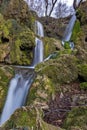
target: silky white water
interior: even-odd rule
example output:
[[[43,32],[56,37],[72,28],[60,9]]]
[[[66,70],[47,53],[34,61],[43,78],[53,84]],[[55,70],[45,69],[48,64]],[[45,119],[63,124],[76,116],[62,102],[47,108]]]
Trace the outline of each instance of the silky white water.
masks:
[[[33,65],[35,65],[43,61],[43,52],[42,54],[43,50],[43,44],[42,40],[41,40],[37,38],[35,40],[36,45],[34,53],[35,53],[33,63],[34,61]],[[39,48],[40,48],[40,49],[39,50]]]
[[[38,21],[35,22],[36,25],[35,28],[36,26],[35,30],[36,34],[41,37],[44,37],[44,32],[43,25]]]
[[[71,37],[73,28],[76,20],[76,15],[73,15],[70,20],[68,25],[67,26],[63,37],[63,41],[69,41]]]
[[[75,14],[73,15],[72,16],[69,22],[69,23],[66,28],[65,31],[62,41],[62,45],[64,46],[65,42],[69,42],[70,48],[73,49],[74,49],[74,43],[70,41],[70,40],[72,33],[74,25],[76,21],[76,15]]]
[[[33,81],[35,76],[34,71],[34,69],[35,65],[43,61],[43,43],[41,39],[36,38],[35,40],[36,46],[34,51],[34,55],[33,64],[32,66],[16,66],[13,68],[17,67],[15,68],[19,69],[16,73],[14,77],[10,82],[9,88],[5,104],[3,110],[0,121],[0,125],[1,125],[7,121],[17,108],[19,108],[25,104],[26,98],[30,87]],[[36,34],[40,37],[43,37],[44,36],[43,27],[40,22],[37,21],[35,24],[36,26],[36,32],[35,30]]]

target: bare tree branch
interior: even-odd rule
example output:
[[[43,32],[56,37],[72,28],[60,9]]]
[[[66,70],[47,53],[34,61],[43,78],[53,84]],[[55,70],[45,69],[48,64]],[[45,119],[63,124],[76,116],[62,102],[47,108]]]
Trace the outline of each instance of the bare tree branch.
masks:
[[[73,5],[73,6],[75,10],[79,7],[83,0],[80,0],[77,7],[77,3],[76,2],[78,1],[74,0]]]
[[[50,11],[49,16],[51,16],[51,14],[57,1],[58,0],[52,0],[52,7]]]

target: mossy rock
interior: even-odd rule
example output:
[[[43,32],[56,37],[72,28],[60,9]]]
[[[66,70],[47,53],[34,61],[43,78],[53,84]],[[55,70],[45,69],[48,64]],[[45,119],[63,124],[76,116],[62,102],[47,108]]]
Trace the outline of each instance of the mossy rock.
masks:
[[[81,3],[77,11],[77,20],[74,26],[71,38],[71,41],[72,39],[75,44],[76,45],[80,46],[87,51],[87,30],[86,32],[87,28],[87,23],[86,25],[87,21],[87,12],[86,8],[87,4],[87,1],[86,1],[82,3]]]
[[[48,108],[47,102],[48,103],[50,99],[54,99],[55,95],[55,93],[59,90],[60,84],[69,83],[74,81],[77,80],[78,76],[77,60],[73,55],[63,54],[65,55],[61,55],[60,58],[56,59],[51,59],[48,61],[38,64],[35,69],[36,73],[36,77],[33,84],[32,85],[29,92],[26,104],[28,105],[33,104],[41,108]]]
[[[12,68],[8,66],[0,65],[0,113],[1,113],[3,106],[5,102],[8,89],[8,87],[11,77],[12,79],[13,73],[14,72]]]
[[[63,50],[63,48],[61,44],[61,41],[59,40],[57,40],[53,38],[46,37],[43,39],[44,47],[44,58],[48,57],[48,56],[58,50]]]
[[[64,128],[68,130],[87,130],[87,107],[76,107],[78,108],[73,108],[71,111],[71,113],[70,111],[66,119],[64,124]]]
[[[78,65],[78,70],[80,78],[84,81],[87,81],[87,64],[80,64],[82,65]]]
[[[6,57],[10,50],[9,48],[10,34],[11,22],[9,20],[5,21],[6,20],[2,17],[4,16],[0,14],[0,62],[4,62],[4,58]]]
[[[13,19],[17,20],[18,23],[22,25],[28,26],[30,29],[34,30],[34,26],[36,14],[35,13],[30,11],[29,8],[27,4],[24,0],[14,0],[16,1],[12,0],[7,0],[9,1],[4,0],[1,6],[2,6],[1,13],[4,15],[5,19]]]
[[[74,31],[73,33],[72,40],[74,41],[75,45],[76,46],[80,46],[81,48],[86,50],[87,52],[87,35],[86,28],[87,30],[87,25],[83,25],[85,26],[82,26],[80,30],[75,36],[74,38]]]
[[[78,61],[79,64],[83,64],[81,63],[86,64],[87,64],[87,51],[80,46],[76,46],[76,50],[75,53],[76,51],[75,56],[77,57]]]
[[[79,8],[78,9],[76,13],[77,13],[77,17],[80,21],[82,26],[83,25],[87,23],[87,12],[86,8],[87,4],[87,1],[86,1],[82,3],[81,3]]]
[[[72,41],[75,43],[77,38],[78,38],[78,36],[81,30],[80,23],[80,21],[78,19],[75,23],[72,33],[71,40]]]
[[[31,129],[36,130],[54,130],[52,129],[57,130],[62,130],[61,128],[50,125],[46,123],[42,120],[42,114],[41,110],[40,110],[37,108],[33,106],[29,106],[31,107],[24,107],[16,110],[9,120],[2,126],[2,129],[7,130],[11,129],[15,129],[19,130],[22,129],[33,130]]]
[[[16,36],[16,40],[13,40],[15,41],[11,44],[10,45],[11,50],[10,53],[9,60],[6,62],[12,64],[17,64],[28,65],[32,63],[33,57],[33,52],[35,45],[35,36],[33,32],[28,28],[24,28],[26,29],[23,29],[21,33],[20,32],[18,36]]]
[[[87,82],[84,82],[80,83],[80,88],[83,90],[87,90]]]
[[[35,34],[26,26],[27,27],[23,26],[23,28],[17,21],[13,19],[9,19],[6,21],[3,16],[3,15],[0,14],[0,19],[1,17],[0,21],[1,25],[0,23],[0,62],[3,62],[11,64],[17,64],[28,65],[32,63],[33,57],[33,52],[35,45]]]
[[[55,93],[55,89],[53,84],[49,78],[45,75],[43,74],[42,76],[38,75],[35,80],[33,84],[30,89],[26,104],[28,105],[33,104],[37,106],[37,105],[41,108],[43,108],[48,107],[47,103],[54,94]]]
[[[52,61],[52,59],[46,62],[42,62],[44,63],[38,65],[36,68],[36,72],[40,72],[38,73],[42,75],[44,74],[48,76],[48,79],[49,77],[52,81],[52,82],[56,84],[57,82],[61,84],[62,82],[62,84],[65,83],[69,83],[77,79],[78,77],[77,61],[76,57],[75,57],[72,55],[65,54],[61,56],[57,59],[53,59]]]

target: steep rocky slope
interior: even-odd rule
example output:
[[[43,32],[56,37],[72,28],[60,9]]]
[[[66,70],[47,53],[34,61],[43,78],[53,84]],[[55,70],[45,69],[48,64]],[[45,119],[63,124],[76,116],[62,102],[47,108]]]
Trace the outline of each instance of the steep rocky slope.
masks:
[[[44,42],[44,47],[45,59],[51,53],[53,54],[49,60],[41,63],[37,65],[35,69],[36,77],[30,89],[25,106],[21,108],[16,110],[11,117],[1,128],[7,130],[14,129],[21,130],[19,129],[36,130],[64,130],[87,130],[87,35],[86,27],[87,17],[87,2],[81,4],[77,11],[77,20],[74,27],[72,35],[70,40],[75,43],[75,50],[61,46],[61,42],[59,36],[61,39],[62,35],[60,31],[61,36],[58,35],[57,29],[59,25],[57,23],[56,29],[51,33],[46,31],[52,30],[54,25],[48,29],[47,30],[48,26],[46,24],[45,31],[45,38],[41,38]],[[29,11],[31,15],[26,16],[22,14],[27,14],[23,7],[27,6],[22,0],[23,10],[21,9],[18,10],[21,4],[19,5],[20,0],[16,0],[17,6],[13,0],[9,0],[6,4],[9,5],[6,7],[2,6],[1,10],[8,10],[7,13],[2,11],[0,16],[2,20],[0,22],[0,46],[1,50],[0,57],[1,62],[4,62],[12,64],[28,64],[32,61],[33,57],[32,51],[34,47],[34,41],[35,35],[32,26],[34,25],[34,21],[30,21],[32,16],[35,21],[35,14]],[[12,75],[7,75],[9,71],[8,67],[4,69],[5,73],[3,72],[1,76],[2,77],[6,75],[6,79],[1,87],[2,92],[5,85],[6,86],[8,82]],[[1,111],[3,104],[2,98],[4,101],[6,96],[7,89],[1,96],[0,100],[1,102],[0,107],[0,111]],[[16,5],[15,7],[7,8],[11,5]],[[4,65],[0,67],[1,73]],[[41,20],[46,21],[43,17]],[[24,19],[20,16],[24,16]],[[54,24],[54,19],[52,23]],[[65,29],[66,22],[64,26]],[[11,8],[11,12],[9,11]]]

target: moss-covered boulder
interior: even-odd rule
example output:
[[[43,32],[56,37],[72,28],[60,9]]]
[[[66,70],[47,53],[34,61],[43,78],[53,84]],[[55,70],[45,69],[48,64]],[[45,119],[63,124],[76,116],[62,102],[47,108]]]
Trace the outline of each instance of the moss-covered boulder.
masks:
[[[78,65],[78,69],[80,78],[82,81],[87,81],[87,64],[80,64],[82,65]]]
[[[77,11],[77,20],[74,27],[72,34],[71,40],[73,40],[76,46],[80,46],[87,51],[87,30],[86,32],[87,28],[87,23],[86,25],[87,21],[87,12],[86,8],[87,4],[87,1],[83,2],[80,4],[80,6]]]
[[[63,50],[63,48],[61,44],[61,41],[53,38],[46,37],[45,36],[43,40],[44,46],[44,58],[45,58],[52,54],[56,51],[61,50]]]
[[[30,91],[27,99],[27,105],[34,104],[36,106],[40,107],[41,108],[45,108],[43,109],[48,108],[47,101],[48,103],[50,99],[51,99],[55,92],[55,89],[53,84],[51,80],[44,74],[42,76],[40,75],[37,76],[31,88],[30,87]]]
[[[64,128],[68,130],[87,130],[87,107],[76,107],[78,108],[73,108],[71,112],[70,111],[66,119],[64,124]]]
[[[17,21],[19,24],[28,26],[30,29],[34,30],[34,26],[35,18],[36,16],[34,12],[29,11],[29,8],[27,4],[24,0],[14,0],[16,1],[12,0],[10,0],[6,1],[8,0],[3,0],[2,4],[1,5],[1,13],[4,15],[5,19],[13,19],[17,20]]]
[[[23,0],[19,0],[13,1],[15,0],[11,0],[5,1],[7,0],[2,0],[0,4],[0,62],[8,63],[9,64],[15,64],[28,65],[32,63],[33,57],[33,52],[35,45],[35,33],[34,35],[35,28],[35,24],[36,14],[34,12],[30,11],[28,6],[26,2]]]
[[[52,59],[50,60],[37,65],[35,70],[37,75],[37,76],[34,81],[34,82],[31,87],[29,92],[26,104],[28,105],[32,104],[39,107],[43,109],[48,109],[48,102],[52,99],[53,101],[55,97],[55,93],[58,91],[60,91],[60,84],[62,84],[66,83],[66,84],[74,81],[77,80],[78,76],[78,74],[77,61],[75,57],[71,55],[69,56],[68,54],[64,55],[63,53],[63,55],[59,57],[61,58],[54,60],[56,59]]]
[[[18,34],[19,35],[13,38],[13,43],[10,43],[10,50],[11,48],[9,55],[7,60],[6,58],[6,62],[12,64],[17,64],[28,65],[32,63],[33,57],[33,52],[35,45],[35,36],[33,32],[28,28],[24,28],[26,29],[22,29],[22,31]]]
[[[42,118],[42,114],[41,110],[40,110],[37,108],[33,106],[29,106],[31,107],[23,107],[20,109],[16,110],[9,120],[5,123],[6,124],[2,126],[2,130],[4,128],[5,130],[14,129],[21,130],[19,129],[33,130],[31,129],[36,130],[54,130],[52,129],[57,130],[63,130],[61,129],[56,127],[48,124],[43,121]]]
[[[58,59],[49,60],[48,62],[44,62],[36,67],[36,72],[38,72],[42,75],[43,73],[49,77],[54,83],[69,83],[77,79],[78,78],[77,67],[77,59],[72,55],[65,54],[61,55]]]
[[[87,51],[80,46],[76,46],[75,55],[77,57],[79,65],[80,64],[83,64],[81,63],[86,64],[87,62]]]
[[[4,105],[7,93],[9,84],[9,82],[13,75],[13,69],[12,68],[8,66],[0,65],[0,113],[1,113],[3,106]]]

